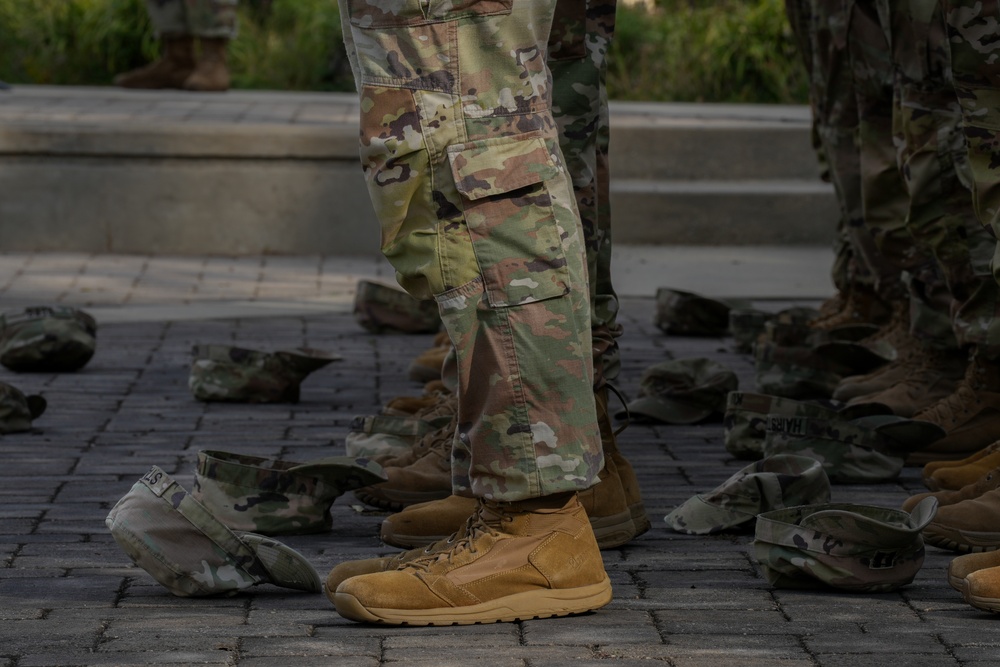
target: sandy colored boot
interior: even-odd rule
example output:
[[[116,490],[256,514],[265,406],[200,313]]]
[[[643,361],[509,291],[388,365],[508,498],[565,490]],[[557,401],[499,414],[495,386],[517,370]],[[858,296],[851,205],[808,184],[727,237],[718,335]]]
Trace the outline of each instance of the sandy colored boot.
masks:
[[[962,459],[954,460],[932,461],[924,465],[922,473],[923,480],[929,489],[933,491],[941,490],[945,487],[940,486],[941,481],[935,478],[935,474],[940,470],[947,468],[964,467],[975,463],[984,458],[1000,451],[1000,440]],[[981,474],[987,472],[992,468],[984,467]]]
[[[608,386],[595,391],[595,401],[605,463],[605,471],[615,485],[621,487],[624,501],[632,521],[632,529],[629,534],[622,534],[618,545],[607,532],[607,526],[600,526],[592,521],[602,549],[615,547],[628,542],[649,530],[651,525],[645,510],[638,481],[632,466],[619,449],[608,406]],[[587,512],[593,512],[592,517],[607,517],[614,514],[609,508],[603,508],[595,500],[595,507]],[[586,504],[585,496],[588,492],[599,493],[600,489],[589,489],[581,495],[581,501]],[[614,522],[600,521],[612,526]]]
[[[228,38],[202,38],[200,41],[201,53],[194,71],[183,81],[183,88],[190,91],[209,92],[219,92],[228,90],[230,85],[230,75],[227,63],[227,56]]]
[[[114,79],[114,84],[123,88],[144,89],[159,89],[182,88],[185,81],[195,69],[192,38],[185,36],[164,36],[162,40],[163,46],[163,56],[158,60],[146,66],[117,75]]]
[[[444,362],[452,347],[451,341],[446,332],[441,332],[435,336],[433,345],[412,360],[408,369],[408,375],[410,379],[421,382],[428,382],[441,379]]]
[[[1000,463],[998,468],[987,472],[972,482],[956,490],[943,490],[916,494],[906,499],[902,505],[902,509],[907,512],[911,512],[918,503],[926,497],[931,496],[937,498],[939,507],[950,505],[966,500],[978,497],[989,491],[1000,487]]]
[[[975,354],[969,363],[965,376],[952,394],[915,414],[914,419],[938,424],[945,430],[946,436],[929,446],[910,455],[907,460],[908,465],[923,465],[932,461],[963,458],[982,449],[1000,438],[1000,364]]]
[[[978,570],[971,573],[964,579],[963,597],[967,603],[978,609],[995,613],[1000,613],[1000,567],[993,567]]]
[[[974,484],[1000,467],[1000,452],[995,452],[966,465],[960,466],[941,468],[934,472],[931,477],[931,483],[939,490],[949,490],[962,489],[969,485]]]
[[[380,529],[380,536],[383,542],[396,547],[412,549],[425,546],[446,539],[457,531],[475,511],[477,506],[477,499],[452,494],[444,499],[409,506],[403,510],[384,519]]]
[[[449,549],[410,561],[395,570],[350,577],[339,584],[332,598],[338,613],[353,621],[402,625],[444,625],[501,622],[569,615],[596,610],[612,601],[612,589],[586,513],[575,494],[560,495],[511,503],[480,501],[476,519],[470,526],[468,534],[454,542]]]
[[[967,363],[966,355],[958,351],[928,348],[921,354],[912,356],[913,364],[907,364],[909,371],[902,379],[887,388],[875,393],[856,397],[850,400],[849,404],[870,403],[878,403],[889,407],[898,416],[909,417],[953,393],[962,377]]]
[[[878,297],[872,289],[855,286],[850,291],[842,302],[840,310],[828,315],[822,315],[810,321],[809,325],[812,329],[829,331],[838,327],[852,324],[869,323],[879,324],[888,320],[891,314],[889,306]]]
[[[1000,550],[988,552],[972,553],[955,557],[950,563],[948,569],[948,581],[951,586],[960,592],[964,592],[965,586],[964,580],[970,573],[980,570],[995,567],[1000,567]]]
[[[987,492],[975,498],[967,499],[954,504],[939,507],[934,519],[922,530],[925,542],[941,548],[962,552],[973,552],[992,551],[1000,548],[1000,488]]]
[[[401,467],[384,466],[387,481],[355,490],[355,496],[364,503],[377,508],[393,511],[399,511],[408,506],[448,498],[451,494],[452,485],[451,468],[451,455],[453,431],[453,425],[449,424],[444,435],[433,440],[430,446],[409,464]]]
[[[833,398],[839,401],[849,401],[862,396],[868,396],[883,391],[901,381],[915,369],[920,363],[919,356],[925,352],[925,348],[916,337],[909,336],[907,341],[896,348],[897,354],[895,359],[867,374],[848,376],[841,380],[834,391]]]

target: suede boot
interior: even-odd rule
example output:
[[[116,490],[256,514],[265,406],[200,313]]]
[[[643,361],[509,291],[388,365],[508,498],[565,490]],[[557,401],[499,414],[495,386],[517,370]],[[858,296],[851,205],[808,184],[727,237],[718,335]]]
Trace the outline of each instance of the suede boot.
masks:
[[[480,501],[476,517],[465,536],[456,540],[450,548],[403,564],[399,569],[351,577],[339,584],[332,597],[338,613],[351,620],[402,625],[443,625],[485,623],[560,616],[597,610],[612,601],[612,590],[586,512],[574,493],[510,503]]]
[[[382,409],[382,414],[394,416],[410,416],[422,411],[433,408],[452,393],[440,380],[434,380],[425,384],[422,395],[418,396],[398,396],[390,399]]]
[[[914,419],[938,424],[945,430],[946,436],[927,447],[910,455],[907,460],[908,465],[923,465],[932,461],[963,458],[982,449],[1000,438],[1000,364],[979,354],[973,354],[965,375],[952,394],[915,414]]]
[[[838,327],[851,324],[869,323],[880,324],[888,320],[890,316],[890,307],[876,295],[873,289],[859,286],[853,286],[841,304],[841,308],[832,314],[819,316],[808,323],[810,327],[817,330],[829,331]]]
[[[1000,488],[996,488],[979,496],[939,508],[935,517],[923,530],[923,536],[927,543],[946,549],[962,552],[974,552],[991,551],[1000,548]]]
[[[914,336],[910,336],[896,348],[897,355],[895,359],[867,374],[847,376],[840,381],[834,391],[833,398],[839,401],[849,401],[862,396],[867,396],[883,391],[901,381],[920,365],[920,357],[925,351],[923,345]]]
[[[911,417],[917,412],[952,394],[963,376],[966,364],[965,355],[956,350],[942,350],[935,348],[927,348],[923,353],[912,357],[912,363],[904,366],[909,370],[902,379],[887,388],[872,394],[855,397],[848,402],[852,405],[862,403],[877,403],[888,406],[896,416]]]
[[[452,440],[454,436],[454,422],[438,430],[428,433],[417,447],[426,444],[426,448],[414,454],[415,449],[410,451],[411,457],[397,457],[397,461],[412,458],[412,462],[402,466],[383,465],[387,481],[355,490],[355,496],[364,503],[374,507],[397,512],[410,505],[448,498],[452,490],[451,461]]]
[[[183,88],[190,91],[211,92],[219,92],[228,90],[230,83],[230,75],[227,63],[228,38],[202,38],[200,40],[201,52],[195,70],[183,81]]]
[[[945,489],[958,489],[989,471],[998,464],[983,466],[976,465],[980,460],[1000,452],[1000,440],[962,459],[951,461],[931,461],[924,466],[922,474],[924,483],[930,490],[935,491]],[[974,472],[970,470],[965,474],[956,476],[948,475],[942,479],[937,473],[950,468],[966,468],[966,467],[979,469]],[[964,478],[965,482],[957,486],[953,485],[958,482],[960,478]],[[952,484],[947,487],[941,486],[942,481]]]
[[[412,360],[408,369],[408,375],[411,380],[422,382],[427,382],[441,379],[442,369],[445,360],[452,347],[451,342],[446,332],[442,332],[436,335],[433,345]]]
[[[978,570],[971,573],[964,579],[963,597],[967,603],[978,609],[995,613],[1000,613],[1000,567],[993,567]]]
[[[194,70],[193,39],[187,36],[164,36],[162,39],[163,55],[160,59],[146,66],[117,75],[114,79],[114,84],[123,88],[144,89],[154,89],[183,88],[184,83]]]
[[[907,512],[911,512],[920,501],[929,496],[937,498],[939,507],[955,504],[962,501],[978,497],[989,491],[1000,487],[1000,467],[985,473],[972,482],[956,490],[945,490],[916,494],[906,499],[902,505],[902,509]]]
[[[1000,567],[1000,550],[988,552],[972,553],[955,557],[950,563],[948,569],[948,582],[952,587],[961,592],[965,590],[965,578],[973,572],[984,569],[996,567]]]
[[[601,548],[611,548],[619,546],[648,531],[651,525],[645,510],[638,481],[632,466],[619,449],[609,410],[609,389],[606,385],[595,392],[595,401],[605,463],[606,477],[602,475],[602,480],[613,477],[617,480],[615,484],[621,486],[623,497],[633,523],[633,529],[630,534],[622,536],[622,541],[616,545],[603,527],[594,526]],[[604,508],[601,503],[595,502],[593,508],[587,508],[592,517],[604,517],[615,513]],[[589,489],[581,494],[581,502],[585,502],[586,494],[593,490]]]

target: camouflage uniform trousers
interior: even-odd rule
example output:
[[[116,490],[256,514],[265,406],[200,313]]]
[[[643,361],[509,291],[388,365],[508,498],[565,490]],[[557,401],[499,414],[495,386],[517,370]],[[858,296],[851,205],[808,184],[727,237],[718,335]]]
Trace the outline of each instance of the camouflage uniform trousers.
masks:
[[[1000,67],[996,64],[1000,51],[1000,6],[996,0],[942,0],[948,31],[952,80],[961,109],[967,148],[969,174],[973,192],[973,206],[979,222],[990,229],[994,239],[1000,235]],[[992,272],[996,281],[1000,282],[1000,246],[993,245]],[[996,309],[991,315],[985,311],[981,314],[991,331],[1000,326]],[[987,350],[987,355],[994,359],[1000,358],[996,351]]]
[[[182,35],[206,38],[235,38],[237,26],[236,10],[239,0],[146,0],[147,10],[155,32],[158,36],[169,35]]]
[[[917,242],[931,251],[937,263],[936,277],[914,276],[924,291],[926,300],[933,301],[935,290],[947,297],[953,336],[934,330],[932,325],[916,322],[916,330],[930,332],[936,341],[978,346],[990,352],[1000,341],[990,324],[997,309],[1000,291],[988,268],[995,242],[974,217],[968,184],[966,152],[960,110],[951,80],[949,50],[940,0],[879,0],[879,14],[887,18],[895,70],[893,123],[901,170],[906,183],[909,199],[907,226]],[[935,288],[943,278],[946,290]]]
[[[382,0],[341,0],[342,17],[350,32],[348,48],[361,96],[361,159],[382,233],[382,251],[396,269],[399,284],[417,298],[435,298],[458,354],[459,442],[453,453],[454,492],[511,501],[592,487],[604,462],[596,422],[589,280],[584,233],[553,110],[552,77],[547,62],[547,43],[556,8],[555,0],[476,0],[431,7],[418,0],[390,4]]]

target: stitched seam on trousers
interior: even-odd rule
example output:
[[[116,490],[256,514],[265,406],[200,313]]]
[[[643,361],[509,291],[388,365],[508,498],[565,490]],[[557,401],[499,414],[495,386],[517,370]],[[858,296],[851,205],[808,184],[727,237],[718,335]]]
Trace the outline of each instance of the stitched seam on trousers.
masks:
[[[513,328],[510,323],[510,308],[494,309],[495,312],[499,310],[504,322],[503,333],[504,346],[510,345],[506,355],[508,360],[517,371],[516,397],[516,404],[521,416],[529,429],[527,435],[520,433],[516,434],[519,439],[528,438],[529,452],[525,452],[534,461],[535,455],[528,408],[524,391],[523,376],[516,350]],[[541,488],[538,468],[536,464],[528,482],[530,497],[537,497]],[[524,443],[519,443],[518,448],[524,447]]]

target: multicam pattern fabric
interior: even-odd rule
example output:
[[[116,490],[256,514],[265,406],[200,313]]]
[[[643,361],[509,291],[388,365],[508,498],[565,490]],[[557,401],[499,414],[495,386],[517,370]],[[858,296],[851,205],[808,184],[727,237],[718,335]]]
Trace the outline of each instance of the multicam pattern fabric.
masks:
[[[734,307],[745,308],[751,304],[743,300],[723,300],[706,297],[691,292],[669,288],[659,288],[656,293],[656,308],[654,316],[654,324],[665,333],[692,336],[723,336],[729,333],[729,313]]]
[[[595,422],[592,320],[585,237],[554,114],[552,81],[545,57],[556,2],[483,2],[429,7],[419,1],[342,0],[341,7],[350,36],[347,44],[361,95],[362,161],[382,232],[383,252],[396,269],[398,283],[415,298],[435,298],[458,354],[459,442],[454,451],[455,491],[510,501],[592,486],[603,463]],[[484,44],[504,43],[504,49],[482,49]]]
[[[271,353],[224,345],[195,345],[192,351],[193,360],[189,377],[189,388],[196,399],[208,402],[217,401],[264,403],[297,402],[300,396],[300,384],[312,372],[340,359],[339,355],[307,348],[279,351]]]
[[[62,372],[78,370],[88,363],[94,354],[96,346],[96,321],[87,313],[76,308],[39,306],[0,314],[0,363],[11,370],[19,372]]]
[[[215,517],[231,529],[249,531],[266,535],[304,534],[327,531],[331,528],[330,506],[341,495],[347,491],[386,480],[380,465],[362,458],[334,457],[304,464],[291,461],[251,456],[219,451],[203,450],[198,453],[196,473],[192,496],[208,508]]]
[[[0,434],[30,431],[32,427],[32,421],[43,414],[47,406],[47,402],[43,397],[35,395],[26,396],[18,389],[8,384],[0,382]]]
[[[134,562],[175,595],[185,597],[194,596],[231,595],[255,585],[267,583],[308,592],[320,592],[321,583],[316,571],[306,559],[285,545],[260,535],[235,533],[214,518],[211,513],[159,467],[153,466],[111,510],[105,522],[118,544]]]
[[[779,588],[818,588],[827,587],[856,592],[883,592],[895,590],[913,580],[924,560],[924,544],[920,532],[933,518],[937,508],[936,500],[928,499],[916,507],[911,515],[896,509],[854,504],[831,504],[786,508],[763,513],[757,517],[753,552],[770,584]]]
[[[398,289],[367,280],[360,280],[357,285],[353,310],[356,321],[367,331],[378,334],[388,332],[417,333],[435,333],[441,328],[441,322],[436,303],[430,300],[421,301]]]
[[[738,352],[751,352],[758,337],[762,332],[766,323],[773,315],[768,312],[750,308],[751,309],[733,309],[729,311],[728,326],[729,332],[733,339],[734,350]]]
[[[829,502],[831,493],[829,480],[820,463],[813,458],[790,455],[777,455],[752,463],[733,475],[711,492],[694,496],[668,514],[664,520],[675,531],[691,534],[713,534],[727,529],[751,527],[759,513],[781,508]]]
[[[849,373],[849,369],[820,355],[811,347],[799,347],[781,346],[769,343],[758,343],[754,350],[756,388],[759,393],[797,399],[829,398],[843,376]]]
[[[232,38],[236,36],[237,28],[237,12],[238,0],[146,0],[147,11],[157,36],[170,35],[186,35],[209,38]]]
[[[452,421],[452,415],[445,415],[430,419],[389,415],[356,416],[350,426],[348,435],[344,438],[347,456],[369,458],[398,456],[410,450],[425,435],[442,427]]]
[[[706,358],[690,358],[663,362],[654,365],[645,370],[640,378],[638,397],[627,404],[627,410],[618,414],[619,418],[629,415],[638,418],[648,418],[668,423],[685,424],[698,422],[723,412],[727,395],[738,387],[738,379],[734,373],[723,365]]]

